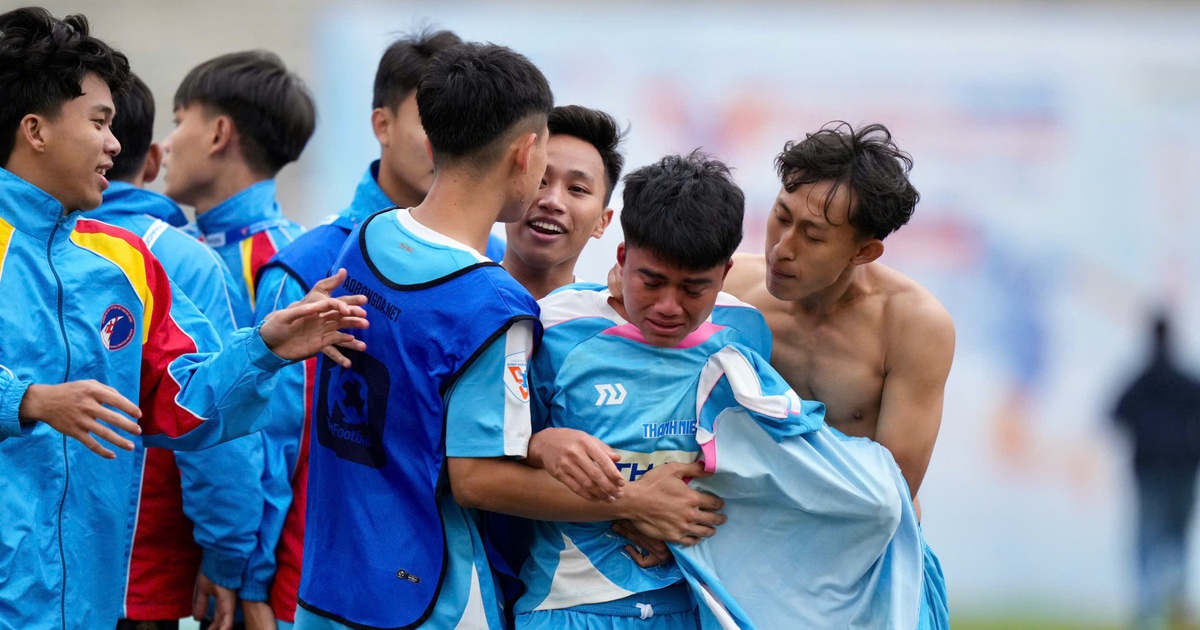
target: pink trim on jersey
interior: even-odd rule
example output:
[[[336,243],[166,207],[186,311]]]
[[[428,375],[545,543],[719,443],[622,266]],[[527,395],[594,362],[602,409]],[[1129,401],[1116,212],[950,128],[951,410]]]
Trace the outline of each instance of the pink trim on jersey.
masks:
[[[704,322],[695,330],[690,333],[674,348],[681,349],[686,349],[694,347],[706,341],[719,331],[723,330],[725,326],[717,325],[710,322]],[[617,336],[641,343],[649,344],[640,330],[631,322],[606,329],[602,334]]]
[[[714,437],[700,446],[702,454],[702,459],[705,471],[710,472],[715,472],[717,467],[717,461],[716,438]]]

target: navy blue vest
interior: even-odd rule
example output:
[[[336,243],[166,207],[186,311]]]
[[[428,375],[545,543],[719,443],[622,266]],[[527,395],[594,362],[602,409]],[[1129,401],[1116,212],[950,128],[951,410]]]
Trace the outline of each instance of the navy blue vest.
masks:
[[[421,624],[432,611],[446,573],[447,559],[445,536],[437,502],[445,457],[445,393],[477,356],[519,319],[537,321],[538,308],[532,297],[496,263],[477,263],[444,277],[417,285],[399,285],[385,277],[366,256],[364,230],[378,213],[353,230],[334,265],[346,268],[349,277],[334,295],[366,294],[370,328],[353,332],[367,344],[367,353],[342,350],[353,363],[349,370],[320,357],[314,398],[304,562],[299,604],[313,612],[356,628],[408,628]]]
[[[349,229],[337,224],[324,224],[302,234],[258,270],[255,281],[257,287],[264,272],[271,267],[279,267],[298,282],[306,294],[316,282],[330,275],[331,268],[350,233]]]

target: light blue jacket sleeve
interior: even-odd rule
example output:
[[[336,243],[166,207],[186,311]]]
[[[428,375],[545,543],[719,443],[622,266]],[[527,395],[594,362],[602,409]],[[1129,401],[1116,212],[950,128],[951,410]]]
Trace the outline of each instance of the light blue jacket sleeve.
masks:
[[[176,461],[181,476],[184,512],[194,524],[193,539],[203,550],[201,569],[205,576],[219,586],[235,590],[241,587],[245,568],[257,542],[257,526],[262,516],[262,493],[258,478],[262,465],[263,449],[261,435],[250,435],[200,451],[177,454]]]
[[[0,441],[12,437],[18,437],[22,435],[19,417],[19,408],[26,391],[31,383],[18,378],[4,366],[0,365]]]
[[[257,328],[238,330],[231,335],[223,348],[212,326],[172,282],[165,290],[165,274],[155,261],[150,282],[154,291],[153,311],[144,315],[150,319],[142,354],[142,384],[139,401],[142,412],[143,441],[148,446],[182,450],[199,450],[258,431],[271,422],[267,405],[277,371],[290,362],[274,354],[268,349]]]
[[[260,472],[262,465],[262,439],[260,433],[239,438],[204,450],[176,453],[175,461],[181,475],[183,511],[194,524],[193,539],[203,550],[201,569],[205,576],[219,586],[236,590],[241,586],[243,573],[257,540],[257,530],[262,512],[262,492],[260,484]],[[181,232],[172,229],[156,241],[153,251],[166,265],[172,256],[186,255],[170,267],[175,284],[193,301],[221,339],[227,339],[236,329],[236,304],[248,310],[231,273],[215,252]]]
[[[266,601],[276,569],[276,550],[293,497],[291,481],[295,471],[305,424],[305,398],[309,395],[304,362],[281,368],[269,405],[273,423],[261,433],[263,444],[261,475],[261,517],[258,528],[256,545],[247,564],[239,595],[247,601]],[[278,267],[267,267],[260,278],[255,320],[261,322],[269,313],[303,298],[305,293],[299,282]]]

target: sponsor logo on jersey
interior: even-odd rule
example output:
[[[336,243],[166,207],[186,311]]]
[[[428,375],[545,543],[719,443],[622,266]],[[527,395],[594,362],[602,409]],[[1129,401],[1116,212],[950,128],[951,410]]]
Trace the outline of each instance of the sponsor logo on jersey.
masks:
[[[367,307],[368,306],[379,312],[393,322],[397,322],[402,310],[379,293],[352,277],[347,277],[343,284],[342,288],[350,294],[359,294],[368,297]]]
[[[508,392],[522,402],[528,402],[529,398],[528,384],[526,378],[527,361],[525,352],[521,351],[505,356],[504,384]]]
[[[699,453],[691,451],[669,450],[662,450],[651,452],[639,452],[620,449],[613,450],[622,457],[616,464],[617,468],[628,481],[637,481],[640,477],[653,470],[655,466],[671,462],[688,463],[695,462]]]
[[[136,323],[134,317],[130,311],[121,305],[114,304],[105,309],[100,328],[100,335],[103,343],[106,348],[113,351],[118,350],[128,345],[132,340],[136,332]]]
[[[621,383],[616,383],[612,384],[602,384],[594,385],[599,395],[594,406],[617,405],[621,405],[625,400],[627,396],[627,392]]]
[[[689,419],[687,420],[676,420],[657,423],[643,423],[643,438],[648,439],[658,438],[667,436],[690,435],[696,435],[697,420]]]

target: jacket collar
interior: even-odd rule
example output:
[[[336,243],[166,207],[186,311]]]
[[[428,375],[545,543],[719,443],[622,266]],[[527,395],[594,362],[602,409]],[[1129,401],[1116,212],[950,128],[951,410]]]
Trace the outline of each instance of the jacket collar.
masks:
[[[276,184],[274,179],[268,179],[249,186],[206,212],[197,216],[196,223],[200,231],[205,234],[221,233],[246,227],[265,220],[281,218],[282,212],[275,198],[276,192]]]
[[[182,209],[171,199],[158,193],[135,186],[126,182],[113,182],[104,194],[102,206],[89,213],[88,217],[108,221],[110,217],[144,215],[162,220],[175,227],[183,227],[189,222]]]
[[[397,205],[384,192],[377,183],[380,160],[375,160],[369,167],[357,186],[351,205],[338,214],[332,223],[346,228],[351,229],[375,212]]]
[[[75,221],[82,213],[78,210],[67,214],[61,204],[48,193],[0,167],[0,219],[10,224],[19,231],[40,240],[47,240],[56,226],[61,225],[67,229],[60,230],[63,235],[68,234],[73,228]]]

